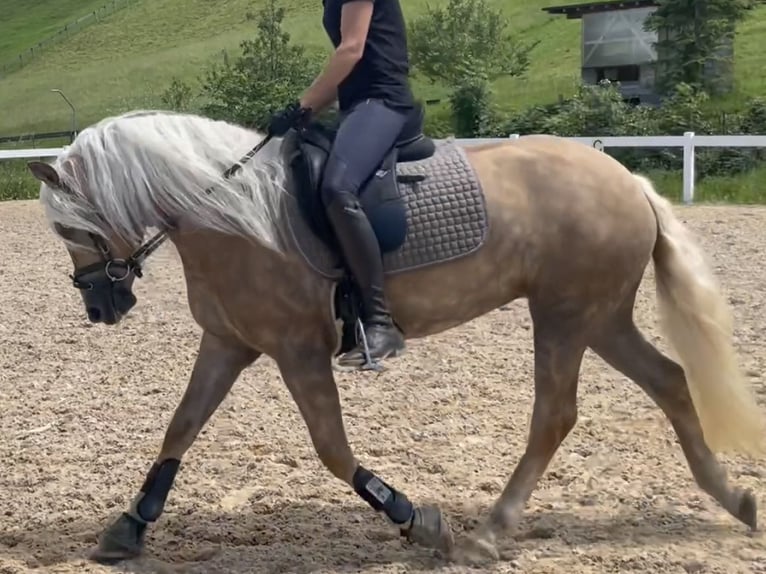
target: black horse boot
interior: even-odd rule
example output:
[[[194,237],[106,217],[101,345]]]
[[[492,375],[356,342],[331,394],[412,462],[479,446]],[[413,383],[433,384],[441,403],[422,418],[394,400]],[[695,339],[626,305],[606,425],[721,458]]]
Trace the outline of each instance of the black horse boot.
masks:
[[[362,210],[355,196],[349,193],[340,193],[327,208],[328,217],[333,227],[346,263],[360,289],[362,298],[362,311],[361,316],[367,348],[362,337],[356,348],[343,355],[337,363],[342,366],[361,366],[367,363],[374,363],[379,360],[400,355],[405,347],[404,337],[394,324],[385,301],[383,265],[377,238],[366,215]]]

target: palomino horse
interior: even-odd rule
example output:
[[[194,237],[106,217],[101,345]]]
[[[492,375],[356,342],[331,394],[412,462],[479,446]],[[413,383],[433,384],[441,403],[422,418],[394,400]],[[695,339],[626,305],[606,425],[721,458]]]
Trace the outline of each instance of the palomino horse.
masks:
[[[638,384],[669,417],[697,484],[737,519],[756,529],[756,502],[753,494],[730,485],[714,451],[762,452],[763,419],[735,361],[730,312],[701,250],[651,184],[602,152],[564,139],[542,136],[464,148],[450,140],[418,154],[404,144],[363,192],[386,258],[387,294],[397,323],[408,339],[425,337],[465,323],[518,298],[527,297],[534,330],[534,407],[526,450],[483,524],[458,544],[438,507],[417,505],[358,461],[347,441],[333,370],[333,357],[353,347],[354,317],[353,294],[330,240],[323,235],[321,218],[310,210],[327,142],[314,132],[270,142],[224,177],[223,171],[264,136],[239,126],[192,115],[141,111],[106,119],[84,130],[52,165],[31,161],[30,170],[42,182],[41,199],[53,229],[64,242],[74,263],[73,285],[80,289],[90,321],[114,324],[136,304],[131,285],[156,242],[141,244],[149,229],[160,229],[174,244],[182,259],[191,313],[204,332],[188,387],[170,422],[156,459],[128,508],[103,531],[94,559],[110,562],[139,554],[147,526],[159,519],[182,458],[239,375],[263,353],[273,358],[301,413],[318,456],[327,469],[394,524],[400,534],[455,558],[497,558],[496,538],[517,523],[534,488],[576,420],[578,376],[587,347]],[[658,302],[665,333],[679,361],[665,357],[641,335],[633,320],[634,297],[651,258],[654,262]]]

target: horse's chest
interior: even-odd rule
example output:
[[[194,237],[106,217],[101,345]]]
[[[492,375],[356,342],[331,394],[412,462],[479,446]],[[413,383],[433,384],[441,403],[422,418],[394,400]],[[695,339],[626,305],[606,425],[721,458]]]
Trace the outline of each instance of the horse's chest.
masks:
[[[284,345],[285,341],[305,339],[310,331],[312,339],[327,330],[327,325],[332,325],[332,311],[329,293],[320,310],[316,306],[316,293],[297,292],[298,281],[288,282],[280,289],[270,289],[244,283],[224,282],[228,287],[217,286],[201,281],[192,281],[188,283],[189,305],[194,320],[203,329],[222,337],[234,337],[247,345],[267,354],[275,352]]]

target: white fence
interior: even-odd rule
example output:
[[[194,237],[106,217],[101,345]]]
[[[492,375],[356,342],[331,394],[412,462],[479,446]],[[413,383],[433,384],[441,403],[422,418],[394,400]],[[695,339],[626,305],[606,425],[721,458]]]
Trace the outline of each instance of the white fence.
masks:
[[[23,149],[18,150],[14,149],[8,150],[0,150],[0,160],[7,159],[32,159],[52,157],[56,157],[67,148],[45,148]]]
[[[631,136],[609,137],[578,137],[568,138],[601,150],[614,147],[629,148],[683,148],[683,202],[692,203],[694,198],[695,166],[695,147],[766,147],[766,135],[697,135],[693,132],[687,132],[682,136]],[[0,150],[0,160],[9,159],[56,157],[66,148],[41,148],[39,149],[11,150]],[[456,139],[464,145],[478,145],[488,143],[506,141],[506,138]],[[519,139],[519,134],[511,134],[508,139]]]

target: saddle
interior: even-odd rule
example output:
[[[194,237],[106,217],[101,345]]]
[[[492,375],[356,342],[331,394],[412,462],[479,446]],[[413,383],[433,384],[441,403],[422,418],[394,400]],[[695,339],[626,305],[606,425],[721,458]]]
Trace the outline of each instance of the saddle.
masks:
[[[460,258],[475,252],[485,241],[489,224],[482,187],[466,154],[459,144],[449,141],[437,143],[422,133],[423,115],[422,108],[409,118],[400,138],[382,160],[377,171],[364,183],[358,195],[361,206],[372,226],[383,256],[384,272],[387,276]],[[333,302],[335,317],[342,323],[342,338],[337,354],[345,353],[356,345],[356,328],[361,309],[358,289],[344,262],[321,197],[321,186],[325,168],[337,131],[336,127],[314,122],[298,130],[292,130],[283,137],[280,152],[284,165],[289,201],[284,202],[286,221],[297,250],[312,270],[336,283]]]
[[[374,231],[383,254],[395,251],[403,245],[407,236],[407,208],[405,196],[399,188],[399,184],[423,181],[427,176],[422,174],[412,175],[397,174],[396,164],[425,160],[433,156],[436,148],[433,140],[422,133],[423,108],[408,121],[402,132],[405,136],[395,143],[383,159],[377,170],[363,185],[358,197],[362,208],[369,220]],[[315,121],[300,130],[292,130],[284,138],[282,148],[291,193],[295,196],[301,212],[309,227],[326,246],[335,252],[339,248],[325,211],[320,191],[325,166],[338,129]]]

